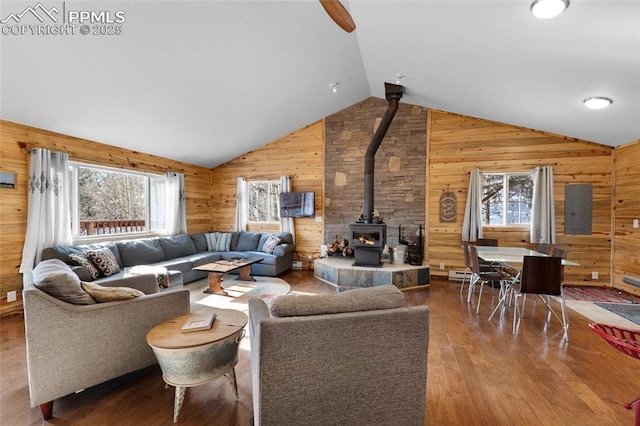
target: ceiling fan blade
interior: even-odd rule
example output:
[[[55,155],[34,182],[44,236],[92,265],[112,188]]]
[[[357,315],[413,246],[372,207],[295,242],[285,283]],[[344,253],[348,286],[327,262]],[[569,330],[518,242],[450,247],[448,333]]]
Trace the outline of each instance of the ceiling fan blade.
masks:
[[[339,0],[319,0],[321,4],[327,13],[335,23],[348,33],[350,33],[357,27],[346,8],[341,4]]]

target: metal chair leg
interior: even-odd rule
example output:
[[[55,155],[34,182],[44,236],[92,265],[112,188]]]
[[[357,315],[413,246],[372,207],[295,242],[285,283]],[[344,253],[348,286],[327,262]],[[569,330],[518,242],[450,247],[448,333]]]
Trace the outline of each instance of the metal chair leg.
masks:
[[[482,280],[480,286],[479,297],[478,297],[476,313],[477,315],[479,312],[480,304],[483,291],[484,282],[486,281]]]
[[[460,289],[460,293],[461,295],[463,294],[465,282],[467,278],[467,275],[469,272],[468,268],[465,268],[465,269],[462,282]]]
[[[524,312],[525,308],[527,294],[523,294],[522,297],[522,305],[520,313],[520,315],[519,319],[522,319],[523,317]],[[516,303],[517,305],[517,301],[516,299]]]
[[[568,334],[568,329],[569,325],[568,318],[566,311],[566,304],[564,298],[561,298],[561,305],[563,324],[564,334],[563,339],[568,342],[569,341]]]
[[[479,278],[474,273],[470,278],[468,290],[467,303],[470,303],[473,292],[475,288],[475,284],[476,284]]]
[[[514,302],[514,312],[513,323],[512,334],[516,336],[516,332],[518,325],[519,327],[519,322],[521,317],[521,313],[519,316],[518,309],[518,296],[516,295]]]
[[[498,310],[501,306],[504,311],[506,300],[506,292],[499,300],[498,304],[495,307],[491,313],[488,319],[489,320],[491,320],[494,315]]]
[[[503,312],[507,305],[507,301],[510,297],[510,288],[507,280],[501,280],[501,286],[499,296],[499,301],[487,320],[491,320],[494,315],[498,310],[498,309],[502,307]]]

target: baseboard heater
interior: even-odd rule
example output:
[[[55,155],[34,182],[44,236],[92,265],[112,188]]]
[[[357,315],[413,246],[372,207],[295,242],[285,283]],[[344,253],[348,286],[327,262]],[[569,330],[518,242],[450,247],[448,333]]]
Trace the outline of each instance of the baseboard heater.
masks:
[[[625,277],[623,277],[622,281],[628,284],[632,285],[636,287],[640,287],[640,278],[636,278],[627,276]]]
[[[465,275],[465,274],[464,270],[449,270],[448,277],[449,280],[458,281],[462,281]]]

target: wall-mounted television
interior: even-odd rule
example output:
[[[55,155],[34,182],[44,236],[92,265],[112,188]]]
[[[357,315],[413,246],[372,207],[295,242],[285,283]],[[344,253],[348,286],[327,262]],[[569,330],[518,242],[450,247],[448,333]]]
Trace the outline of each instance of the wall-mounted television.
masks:
[[[315,217],[315,196],[314,192],[288,192],[288,193],[279,193],[280,211],[280,217],[287,218]]]

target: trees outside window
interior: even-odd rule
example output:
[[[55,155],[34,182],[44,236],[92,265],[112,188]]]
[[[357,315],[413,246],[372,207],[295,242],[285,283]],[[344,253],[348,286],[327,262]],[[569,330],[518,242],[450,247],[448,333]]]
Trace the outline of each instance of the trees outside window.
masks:
[[[164,229],[164,212],[165,208],[164,191],[164,176],[136,173],[75,163],[71,163],[69,169],[71,196],[71,213],[73,234],[78,237],[96,235],[145,232]]]
[[[483,225],[509,225],[530,224],[531,220],[531,212],[533,192],[533,181],[530,173],[484,173],[483,178],[482,211],[482,219]]]
[[[280,186],[279,181],[251,181],[247,183],[247,216],[248,222],[257,222],[266,223],[279,221],[279,200]]]

